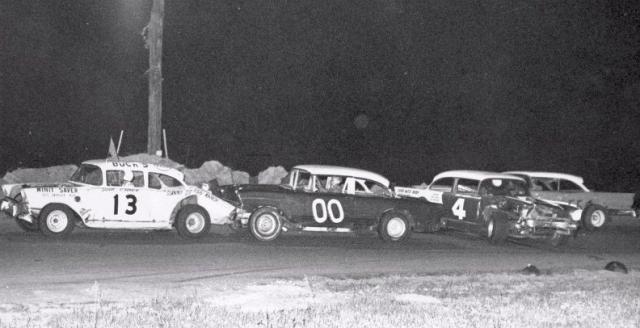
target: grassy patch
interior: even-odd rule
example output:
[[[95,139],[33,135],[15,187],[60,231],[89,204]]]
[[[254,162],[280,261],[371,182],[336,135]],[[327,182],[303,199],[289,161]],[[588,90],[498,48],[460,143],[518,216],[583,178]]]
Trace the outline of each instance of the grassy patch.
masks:
[[[533,276],[517,274],[487,274],[477,275],[386,277],[363,279],[336,279],[317,277],[293,281],[278,281],[252,286],[218,295],[198,293],[188,297],[158,297],[136,302],[105,302],[99,299],[96,303],[65,307],[54,310],[45,308],[12,307],[12,318],[5,317],[0,323],[0,327],[270,327],[545,327],[638,327],[640,323],[640,274],[634,271],[627,275],[601,271],[578,271],[564,274]]]

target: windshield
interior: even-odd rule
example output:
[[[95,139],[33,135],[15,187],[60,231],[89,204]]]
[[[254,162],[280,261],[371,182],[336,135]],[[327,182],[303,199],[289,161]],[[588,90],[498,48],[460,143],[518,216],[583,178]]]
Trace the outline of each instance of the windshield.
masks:
[[[480,186],[479,191],[480,196],[510,196],[514,197],[521,196],[528,196],[527,187],[525,182],[520,180],[510,179],[486,179],[481,182]]]
[[[85,184],[95,185],[97,186],[102,185],[102,172],[100,168],[94,165],[82,164],[69,179],[71,182],[75,182]]]

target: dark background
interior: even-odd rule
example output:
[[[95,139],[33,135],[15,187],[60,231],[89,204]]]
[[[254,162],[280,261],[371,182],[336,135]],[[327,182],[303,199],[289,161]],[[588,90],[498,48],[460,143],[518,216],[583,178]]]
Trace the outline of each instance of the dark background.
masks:
[[[428,181],[441,170],[455,169],[514,170],[520,169],[561,171],[585,176],[588,185],[604,190],[640,190],[640,13],[638,1],[572,1],[324,0],[223,1],[167,0],[164,26],[163,119],[171,158],[194,168],[211,159],[253,175],[273,164],[287,168],[300,163],[338,164],[374,170],[403,185]],[[106,156],[110,135],[116,140],[120,130],[126,130],[121,155],[146,151],[148,54],[140,34],[149,19],[151,0],[40,1],[3,1],[0,5],[0,172],[19,167],[38,167],[73,163]]]

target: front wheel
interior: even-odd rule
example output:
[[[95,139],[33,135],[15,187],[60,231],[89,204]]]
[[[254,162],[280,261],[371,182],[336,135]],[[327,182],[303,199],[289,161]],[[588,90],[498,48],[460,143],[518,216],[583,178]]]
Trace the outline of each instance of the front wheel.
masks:
[[[65,205],[59,204],[49,204],[43,208],[39,216],[39,225],[40,229],[44,235],[52,237],[57,237],[59,238],[64,237],[70,234],[75,226],[75,213]]]
[[[196,205],[185,205],[178,213],[176,223],[176,229],[180,237],[192,239],[202,237],[208,233],[210,229],[210,221],[208,213],[201,207]]]
[[[264,207],[257,210],[250,216],[249,225],[251,234],[259,241],[271,241],[276,239],[281,233],[283,224],[282,219],[276,210],[270,207]]]
[[[384,215],[381,221],[378,229],[380,237],[385,241],[399,242],[409,238],[411,231],[409,222],[405,216],[399,213],[389,213]]]
[[[601,206],[597,205],[589,205],[583,212],[582,218],[582,222],[586,230],[590,231],[594,231],[604,226],[607,221],[607,217],[605,208]]]
[[[495,244],[501,244],[505,243],[508,237],[508,220],[501,216],[494,216],[489,219],[487,226],[487,237],[490,243]]]

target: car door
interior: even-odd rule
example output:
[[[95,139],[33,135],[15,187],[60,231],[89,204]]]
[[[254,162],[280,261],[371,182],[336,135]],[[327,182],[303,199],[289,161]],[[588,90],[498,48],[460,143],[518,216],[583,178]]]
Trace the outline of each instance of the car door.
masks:
[[[457,178],[451,192],[445,192],[443,195],[443,205],[447,214],[447,225],[453,228],[464,230],[470,230],[477,224],[481,198],[478,194],[479,181],[474,179]]]
[[[148,214],[148,203],[149,199],[148,190],[145,186],[145,180],[143,172],[134,170],[133,173],[133,180],[131,185],[124,185],[116,186],[111,194],[106,193],[104,198],[110,197],[112,206],[110,220],[116,222],[120,222],[123,228],[127,228],[140,222],[147,222],[151,221]]]
[[[298,197],[304,197],[303,216],[300,221],[307,226],[315,227],[332,228],[346,227],[352,225],[351,219],[353,218],[353,195],[346,194],[350,181],[347,177],[343,183],[342,178],[341,179],[340,187],[327,190],[313,188],[309,188]]]

